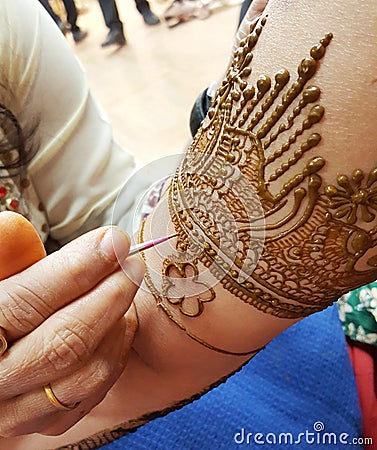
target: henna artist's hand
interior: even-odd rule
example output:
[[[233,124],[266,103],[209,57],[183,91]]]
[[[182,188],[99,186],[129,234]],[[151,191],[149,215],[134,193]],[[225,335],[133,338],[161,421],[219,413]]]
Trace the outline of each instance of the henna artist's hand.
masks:
[[[7,241],[1,242],[0,259],[1,266],[0,299],[0,325],[8,343],[8,348],[0,359],[0,436],[10,436],[38,432],[45,434],[60,434],[77,422],[103,399],[107,392],[123,371],[137,326],[134,308],[129,309],[138,287],[119,268],[117,257],[126,259],[129,249],[129,239],[123,232],[113,228],[103,228],[90,232],[17,274],[4,279],[9,275],[23,269],[43,256],[43,251],[36,237],[29,234],[29,249],[20,256],[18,267],[15,242],[19,244],[18,249],[21,254],[28,238],[22,235],[22,227],[12,227],[15,218],[0,213],[1,241],[5,236]],[[141,280],[144,271],[138,258],[131,258],[125,263],[134,280]],[[47,391],[56,396],[55,406],[47,396],[43,386],[48,386]],[[14,256],[7,268],[4,264],[4,256]],[[58,405],[67,406],[67,410],[58,410]]]

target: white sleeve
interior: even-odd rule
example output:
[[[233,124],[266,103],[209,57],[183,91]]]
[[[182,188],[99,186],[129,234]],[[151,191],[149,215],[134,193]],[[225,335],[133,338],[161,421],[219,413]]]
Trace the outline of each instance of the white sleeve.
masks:
[[[90,95],[85,73],[57,27],[37,0],[0,0],[0,71],[1,81],[9,86],[12,105],[26,117],[25,121],[36,121],[37,131],[33,139],[38,144],[38,151],[28,168],[28,173],[36,192],[46,211],[52,237],[63,243],[85,231],[101,225],[111,217],[109,211],[119,190],[134,168],[134,160],[131,154],[122,149],[114,142],[111,127],[106,117]],[[133,202],[131,198],[123,205],[126,213]]]

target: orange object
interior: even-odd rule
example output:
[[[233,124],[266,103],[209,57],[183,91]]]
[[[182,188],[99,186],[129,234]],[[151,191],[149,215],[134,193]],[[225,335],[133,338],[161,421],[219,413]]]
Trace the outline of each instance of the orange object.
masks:
[[[17,213],[8,211],[0,212],[0,280],[6,278],[23,270],[30,266],[47,255],[42,242],[37,232],[31,223],[24,217]]]

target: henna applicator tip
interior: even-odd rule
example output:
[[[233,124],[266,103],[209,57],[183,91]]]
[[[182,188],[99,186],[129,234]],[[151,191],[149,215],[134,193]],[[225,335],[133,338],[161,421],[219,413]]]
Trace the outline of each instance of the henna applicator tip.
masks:
[[[168,240],[178,235],[178,233],[177,233],[159,238],[134,245],[130,247],[130,251],[129,252],[128,257],[140,252],[148,249],[155,246],[167,241]]]

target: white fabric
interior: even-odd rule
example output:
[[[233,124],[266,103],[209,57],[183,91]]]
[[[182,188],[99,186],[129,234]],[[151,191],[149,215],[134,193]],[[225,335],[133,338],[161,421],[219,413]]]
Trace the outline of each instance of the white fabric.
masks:
[[[0,101],[16,114],[24,130],[35,121],[38,130],[32,138],[39,151],[29,166],[28,173],[40,201],[44,204],[52,237],[63,243],[87,230],[108,222],[111,217],[111,208],[119,190],[134,168],[134,160],[131,154],[123,150],[114,142],[111,127],[106,117],[90,95],[84,70],[67,44],[61,32],[37,0],[0,0],[0,83],[6,85],[7,89],[0,89]],[[133,198],[126,199],[123,206],[125,213],[132,206]]]

